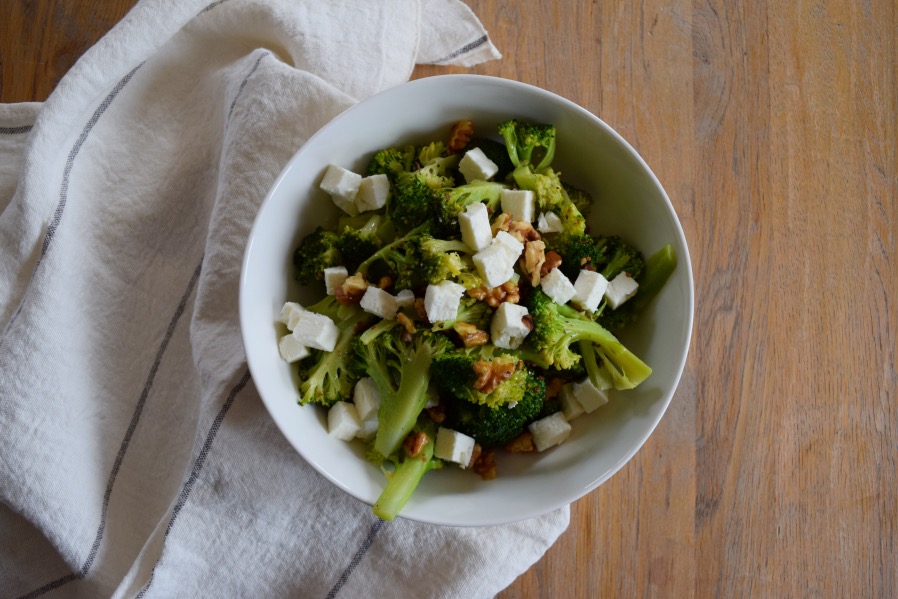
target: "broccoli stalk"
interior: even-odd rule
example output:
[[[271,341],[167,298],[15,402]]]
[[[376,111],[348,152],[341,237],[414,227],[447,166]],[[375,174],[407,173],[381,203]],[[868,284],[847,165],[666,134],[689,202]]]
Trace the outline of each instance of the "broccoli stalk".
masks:
[[[435,335],[425,331],[418,332],[410,341],[405,341],[403,332],[397,328],[378,335],[367,344],[359,341],[355,343],[356,352],[363,362],[365,371],[374,381],[381,393],[381,406],[378,412],[379,425],[373,445],[374,453],[384,459],[396,452],[415,424],[429,397],[427,392],[431,375],[430,368],[433,356],[451,349],[452,345],[445,335]]]
[[[466,210],[467,206],[477,203],[485,203],[491,214],[497,212],[500,204],[502,190],[509,188],[505,184],[496,182],[475,180],[475,181],[449,189],[442,190],[434,207],[434,217],[438,233],[448,235],[458,235],[458,216]]]
[[[630,351],[612,334],[606,329],[568,306],[558,305],[539,289],[535,289],[528,298],[527,307],[533,319],[534,328],[526,340],[551,365],[563,370],[574,367],[581,357],[569,348],[572,343],[583,341],[591,342],[597,346],[597,352],[610,376],[616,389],[634,388],[651,375],[651,368]]]
[[[421,417],[413,428],[413,432],[423,432],[427,437],[427,441],[418,455],[410,457],[404,449],[400,449],[403,459],[391,456],[390,460],[394,465],[394,471],[387,473],[387,484],[373,507],[373,513],[380,518],[386,520],[393,520],[406,504],[425,474],[429,471],[442,468],[444,463],[433,456],[436,434],[436,426],[429,418]]]

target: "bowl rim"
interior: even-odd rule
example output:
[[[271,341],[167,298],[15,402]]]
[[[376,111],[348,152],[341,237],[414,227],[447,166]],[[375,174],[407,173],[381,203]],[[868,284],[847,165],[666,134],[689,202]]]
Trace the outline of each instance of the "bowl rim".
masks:
[[[666,190],[648,164],[626,139],[597,115],[555,92],[513,79],[477,74],[441,74],[408,81],[381,91],[351,106],[326,123],[297,148],[272,183],[256,212],[246,243],[239,276],[238,309],[242,340],[247,363],[251,376],[259,369],[253,366],[257,357],[250,350],[249,307],[246,292],[253,249],[264,210],[304,154],[303,149],[320,137],[326,135],[333,125],[349,118],[365,104],[377,98],[405,93],[408,89],[470,82],[488,85],[504,86],[539,95],[593,121],[619,144],[639,166],[659,192],[672,219],[673,228],[682,251],[678,249],[677,266],[685,269],[686,285],[686,305],[685,336],[679,361],[674,365],[672,383],[664,393],[663,402],[657,415],[638,440],[613,466],[589,484],[582,487],[578,494],[539,504],[534,509],[519,511],[502,518],[468,523],[442,520],[437,513],[432,517],[423,517],[419,514],[409,516],[402,513],[397,517],[429,524],[463,527],[508,524],[543,515],[572,504],[594,490],[613,476],[636,455],[653,433],[666,413],[679,386],[690,351],[694,322],[694,283],[690,252],[682,224]],[[275,417],[271,403],[275,399],[265,396],[260,389],[259,394],[266,409],[280,432],[299,455],[327,480],[351,496],[369,505],[370,501],[335,477],[315,460],[307,458],[301,448],[294,444],[280,419]]]

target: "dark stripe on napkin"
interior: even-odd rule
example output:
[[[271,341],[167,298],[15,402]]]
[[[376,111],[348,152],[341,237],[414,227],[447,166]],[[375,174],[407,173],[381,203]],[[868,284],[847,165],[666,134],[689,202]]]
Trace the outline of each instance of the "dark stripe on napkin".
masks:
[[[365,539],[353,556],[348,566],[341,574],[337,582],[327,595],[325,599],[334,599],[349,579],[351,575],[371,546],[385,521],[378,519],[371,527]]]
[[[31,131],[33,125],[24,125],[26,126],[12,127],[0,127],[0,134],[7,134],[11,135],[27,133]]]
[[[438,60],[434,61],[434,64],[439,64],[450,60],[467,53],[485,44],[488,40],[488,36],[486,35],[468,44],[456,51]]]
[[[194,463],[192,470],[179,495],[163,537],[163,552],[167,540],[181,511],[185,505],[196,481],[201,473],[211,447],[224,419],[238,394],[250,380],[250,373],[247,369],[240,380],[232,389],[210,428],[203,445]],[[135,599],[141,599],[149,589],[153,582],[156,569],[162,558],[161,554],[154,567],[146,584]]]

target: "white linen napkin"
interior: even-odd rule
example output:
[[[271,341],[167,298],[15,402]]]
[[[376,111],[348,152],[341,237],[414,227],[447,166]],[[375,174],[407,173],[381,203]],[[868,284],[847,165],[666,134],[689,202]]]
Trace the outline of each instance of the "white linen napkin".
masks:
[[[479,529],[428,526],[400,519],[387,524],[320,476],[287,444],[265,411],[248,372],[238,326],[238,275],[247,235],[258,206],[276,175],[304,140],[341,111],[372,94],[407,80],[416,62],[470,65],[500,57],[477,18],[459,0],[144,0],[76,64],[45,103],[0,106],[0,597],[492,597],[542,556],[568,524],[568,509],[517,524]]]

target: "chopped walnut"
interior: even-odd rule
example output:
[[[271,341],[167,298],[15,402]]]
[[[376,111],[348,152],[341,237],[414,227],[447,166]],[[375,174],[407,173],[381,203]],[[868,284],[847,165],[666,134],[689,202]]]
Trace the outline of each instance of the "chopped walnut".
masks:
[[[541,236],[537,230],[533,227],[531,223],[524,221],[511,221],[508,226],[508,232],[518,240],[523,243],[529,241],[541,240]]]
[[[429,440],[427,434],[422,431],[410,434],[405,440],[403,446],[408,456],[415,457],[419,455]]]
[[[480,301],[484,301],[490,306],[494,308],[498,307],[503,302],[507,302],[517,304],[520,300],[520,293],[517,285],[514,281],[510,280],[499,286],[492,288],[478,287],[467,290],[468,295]]]
[[[521,319],[522,324],[530,331],[533,331],[534,325],[532,315],[528,314],[524,314]]]
[[[474,131],[473,124],[471,120],[460,120],[453,125],[451,129],[447,149],[452,153],[457,153],[464,149],[467,145]]]
[[[535,451],[535,447],[533,441],[533,437],[531,431],[525,431],[520,435],[505,446],[505,450],[510,453],[526,453]]]
[[[534,288],[540,284],[541,276],[541,269],[546,260],[545,249],[545,243],[539,239],[534,241],[528,241],[525,245],[523,256],[521,260],[524,273],[528,275],[531,284]]]
[[[369,285],[365,279],[364,275],[358,273],[347,278],[342,285],[335,288],[335,300],[342,305],[349,305],[358,304],[364,295]]]
[[[496,478],[495,450],[489,450],[478,452],[476,459],[472,460],[470,467],[474,472],[480,475],[483,480],[491,480]],[[479,446],[475,444],[475,452]]]
[[[511,377],[515,371],[516,365],[515,361],[510,359],[504,359],[500,357],[489,361],[480,358],[473,366],[474,371],[478,377],[474,384],[474,388],[483,393],[488,394],[494,391],[500,385]]]
[[[562,259],[560,255],[554,250],[545,253],[545,261],[540,270],[540,275],[543,277],[553,270],[561,265]]]
[[[564,386],[567,382],[565,379],[558,377],[550,379],[546,387],[546,399],[551,399],[557,397],[561,391]]]
[[[414,322],[405,314],[399,311],[396,316],[396,320],[402,325],[407,333],[411,335],[416,332],[416,328]]]
[[[507,213],[500,213],[494,220],[491,225],[491,227],[493,238],[500,231],[504,231],[508,232],[510,225],[512,221],[511,215]]]
[[[393,283],[393,278],[389,276],[385,275],[386,276],[381,277],[377,285],[380,289],[384,290],[388,290],[392,287]]]
[[[483,345],[489,342],[489,334],[485,331],[479,329],[474,325],[469,323],[457,321],[453,324],[453,328],[459,336],[464,346],[469,347]]]
[[[472,467],[476,463],[480,456],[482,452],[482,448],[479,443],[475,443],[472,449],[471,456],[467,464],[463,465],[464,468],[468,468]]]
[[[423,298],[416,298],[414,304],[415,309],[418,319],[424,322],[429,322]]]
[[[430,408],[426,408],[425,411],[429,417],[432,421],[438,424],[442,423],[446,419],[445,406],[441,403],[437,405]]]

